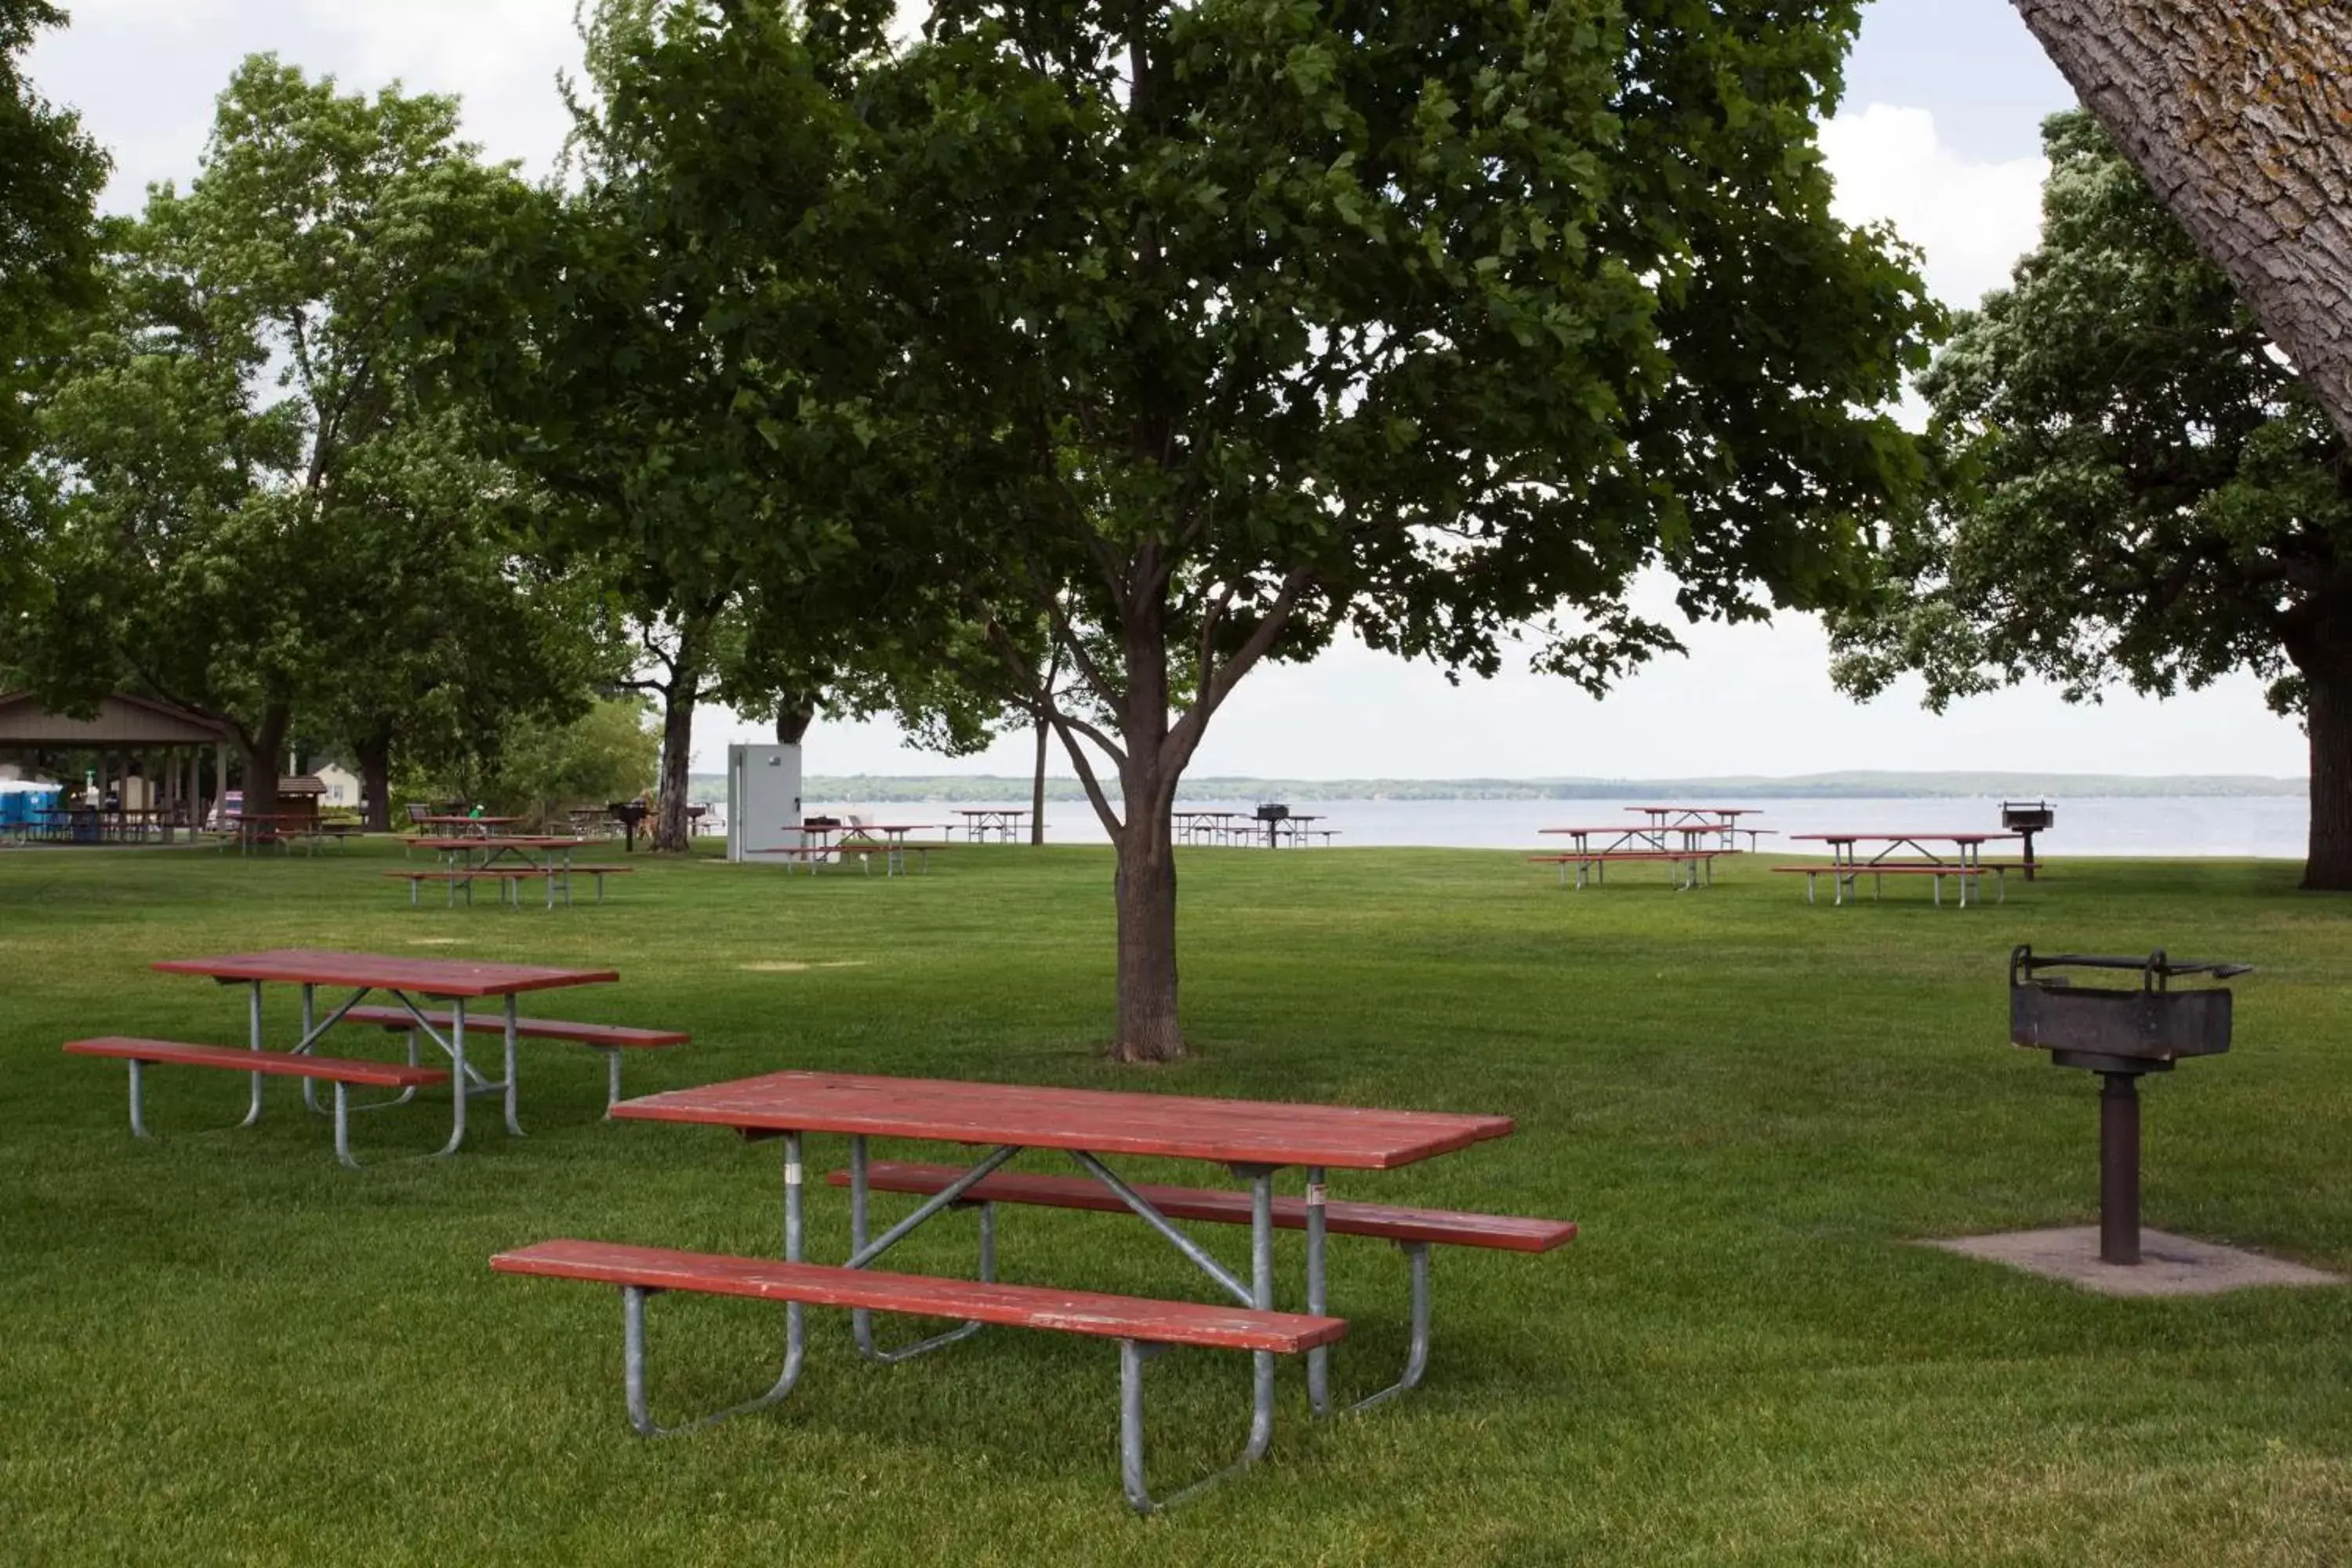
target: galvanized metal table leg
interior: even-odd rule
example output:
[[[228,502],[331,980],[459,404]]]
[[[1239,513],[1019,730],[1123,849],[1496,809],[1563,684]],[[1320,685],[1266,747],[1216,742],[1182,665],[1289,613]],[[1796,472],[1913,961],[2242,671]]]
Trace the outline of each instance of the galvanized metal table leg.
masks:
[[[248,984],[248,1015],[250,1048],[257,1053],[264,1050],[261,983],[257,981]],[[251,1126],[257,1123],[262,1114],[263,1074],[257,1072],[250,1074],[250,1103],[247,1114],[239,1125]]]
[[[315,984],[306,982],[300,985],[301,1023],[301,1043],[296,1048],[298,1052],[307,1052],[311,1047],[316,1031],[315,1003]],[[305,1079],[300,1081],[306,1108],[314,1114],[324,1114],[317,1098],[317,1079]]]
[[[1167,1347],[1124,1338],[1121,1342],[1121,1476],[1124,1493],[1134,1510],[1148,1514],[1170,1508],[1251,1467],[1265,1456],[1270,1444],[1274,1415],[1275,1357],[1272,1352],[1253,1352],[1252,1419],[1245,1448],[1235,1463],[1163,1499],[1152,1499],[1146,1483],[1143,1420],[1143,1364]],[[1237,1166],[1234,1173],[1247,1176],[1252,1184],[1253,1304],[1261,1310],[1272,1310],[1274,1296],[1272,1221],[1272,1167]]]
[[[1423,1242],[1402,1242],[1397,1245],[1408,1258],[1411,1279],[1410,1313],[1410,1339],[1406,1366],[1400,1381],[1349,1405],[1347,1415],[1365,1411],[1415,1387],[1424,1373],[1429,1355],[1431,1313],[1430,1245]]]
[[[1320,1166],[1308,1166],[1306,1171],[1306,1267],[1307,1309],[1311,1315],[1325,1315],[1328,1300],[1326,1259],[1327,1226],[1326,1202],[1326,1170]],[[1310,1407],[1318,1417],[1329,1414],[1328,1347],[1317,1346],[1307,1352],[1307,1373]]]
[[[142,1111],[143,1071],[144,1063],[134,1058],[129,1060],[129,1108],[131,1130],[135,1137],[152,1140],[152,1136],[144,1126]]]
[[[360,1164],[351,1153],[349,1144],[349,1122],[348,1085],[340,1079],[332,1083],[334,1141],[335,1153],[340,1163],[352,1170],[361,1169]]]
[[[466,1023],[465,998],[452,998],[452,1019],[448,1047],[454,1064],[452,1078],[453,1103],[452,1132],[448,1141],[438,1152],[442,1155],[454,1154],[462,1146],[466,1131],[467,1103],[471,1093],[466,1054]]]
[[[519,1005],[517,996],[510,992],[504,999],[504,1107],[507,1130],[510,1135],[520,1137],[525,1135],[519,1122],[518,1082],[517,1074],[519,1027]]]
[[[607,1061],[608,1094],[605,1119],[610,1119],[614,1109],[621,1100],[621,1051],[616,1047],[604,1047]]]

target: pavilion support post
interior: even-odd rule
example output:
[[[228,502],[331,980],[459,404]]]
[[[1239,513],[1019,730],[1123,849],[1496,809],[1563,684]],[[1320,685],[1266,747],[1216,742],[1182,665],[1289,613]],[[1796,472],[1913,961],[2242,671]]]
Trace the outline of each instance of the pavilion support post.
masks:
[[[215,785],[213,798],[216,811],[225,803],[229,779],[228,744],[225,739],[215,743]]]

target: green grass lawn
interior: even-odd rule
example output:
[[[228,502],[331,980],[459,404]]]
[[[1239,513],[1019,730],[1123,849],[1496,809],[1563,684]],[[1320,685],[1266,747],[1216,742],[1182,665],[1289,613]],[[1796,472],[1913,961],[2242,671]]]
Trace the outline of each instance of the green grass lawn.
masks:
[[[1913,1245],[1916,1239],[2093,1219],[2096,1081],[2006,1046],[2003,962],[2010,945],[2244,959],[2235,1049],[2147,1086],[2148,1223],[2352,1271],[2351,902],[2295,893],[2287,864],[2072,862],[1998,908],[1936,910],[1917,886],[1855,908],[1807,907],[1798,879],[1729,862],[1712,891],[1672,895],[1661,872],[1574,894],[1509,853],[1190,851],[1182,864],[1185,1000],[1194,1059],[1146,1073],[1101,1060],[1113,965],[1107,850],[960,847],[926,878],[806,877],[641,856],[604,908],[411,910],[380,846],[305,861],[173,850],[0,853],[0,1559],[12,1563],[2339,1563],[2352,1559],[2352,1299],[2344,1290],[2260,1291],[2206,1300],[2107,1300]],[[171,1068],[150,1074],[151,1145],[127,1134],[121,1065],[62,1057],[60,1041],[95,1032],[242,1044],[243,993],[149,971],[152,959],[286,944],[617,967],[621,984],[566,994],[549,1013],[691,1028],[693,1046],[629,1060],[632,1093],[795,1066],[1510,1113],[1517,1136],[1391,1173],[1335,1173],[1335,1195],[1573,1217],[1582,1237],[1555,1255],[1441,1254],[1434,1359],[1422,1392],[1360,1418],[1317,1425],[1286,1363],[1273,1458],[1255,1472],[1161,1520],[1131,1518],[1117,1490],[1115,1348],[1012,1330],[893,1369],[858,1363],[842,1314],[813,1312],[812,1370],[780,1410],[659,1443],[633,1438],[623,1421],[616,1292],[489,1274],[498,1248],[563,1234],[761,1254],[777,1246],[778,1150],[709,1129],[601,1122],[602,1060],[572,1046],[524,1045],[524,1141],[506,1138],[486,1103],[460,1159],[407,1162],[446,1133],[443,1101],[354,1120],[365,1173],[341,1170],[290,1081],[273,1080],[264,1125],[236,1132],[243,1079]],[[779,1308],[665,1297],[652,1308],[656,1416],[677,1417],[765,1387],[782,1342]],[[1001,1216],[1005,1278],[1206,1299],[1203,1280],[1131,1221],[1024,1209]],[[1194,1351],[1154,1364],[1150,1419],[1159,1484],[1220,1463],[1242,1437],[1246,1358]],[[1403,1349],[1403,1268],[1388,1248],[1335,1240],[1333,1307],[1355,1325],[1335,1364],[1343,1391],[1387,1382]],[[969,1219],[919,1233],[892,1267],[969,1273]],[[843,1256],[845,1203],[819,1190],[811,1256]],[[1199,1183],[1221,1173],[1135,1161],[1137,1174]],[[1297,1240],[1285,1238],[1285,1305],[1297,1306]],[[877,1144],[883,1157],[941,1158],[938,1146]],[[1233,1260],[1246,1238],[1205,1233]]]

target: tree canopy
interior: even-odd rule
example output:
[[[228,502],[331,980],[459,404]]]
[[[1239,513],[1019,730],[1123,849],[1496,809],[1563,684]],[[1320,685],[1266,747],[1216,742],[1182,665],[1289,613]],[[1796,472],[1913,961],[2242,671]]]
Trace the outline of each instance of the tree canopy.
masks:
[[[64,15],[45,0],[0,0],[0,616],[21,607],[38,581],[21,569],[34,525],[31,511],[47,491],[26,467],[37,439],[33,398],[60,339],[60,324],[94,298],[97,244],[93,205],[110,165],[105,154],[82,131],[77,115],[46,102],[24,78],[19,62],[39,28],[62,25]]]
[[[267,799],[289,734],[336,731],[370,773],[378,816],[395,736],[442,748],[473,742],[509,710],[583,700],[585,620],[520,552],[538,498],[481,452],[479,413],[451,394],[438,346],[406,331],[404,300],[491,243],[529,194],[509,170],[486,165],[457,137],[455,101],[431,96],[345,94],[269,57],[255,57],[222,93],[202,171],[186,191],[155,186],[141,217],[108,226],[107,288],[53,378],[41,412],[45,457],[58,500],[35,552],[56,589],[56,605],[26,625],[16,655],[46,696],[72,704],[125,683],[233,721],[245,742],[248,787]]]
[[[2312,741],[2311,886],[2352,888],[2352,452],[2217,266],[2208,260],[2093,119],[2075,111],[2048,122],[2043,239],[1979,312],[1965,318],[1922,384],[1933,409],[1932,445],[1948,481],[1937,504],[1908,517],[1886,540],[1885,595],[1835,625],[1841,683],[1868,696],[1909,669],[1924,674],[1929,705],[2036,676],[2084,700],[2113,682],[2162,696],[2244,669],[2271,679],[2274,705],[2304,713]]]
[[[736,450],[790,517],[754,521],[722,507],[677,516],[665,548],[688,557],[844,541],[861,572],[974,635],[916,639],[970,687],[1026,706],[1058,733],[1119,849],[1120,1054],[1178,1054],[1171,803],[1210,718],[1259,661],[1311,657],[1346,629],[1377,647],[1488,673],[1526,627],[1548,667],[1596,688],[1674,641],[1626,602],[1637,574],[1665,568],[1688,615],[1745,616],[1836,600],[1868,523],[1916,480],[1914,444],[1881,415],[1938,321],[1906,257],[1887,237],[1834,222],[1812,127],[1834,100],[1857,5],[1763,0],[1700,8],[1674,0],[1333,7],[1228,0],[1181,6],[947,0],[906,44],[886,37],[887,6],[683,1],[631,5],[606,68],[612,101],[640,115],[676,255],[758,257],[698,320],[726,343]]]

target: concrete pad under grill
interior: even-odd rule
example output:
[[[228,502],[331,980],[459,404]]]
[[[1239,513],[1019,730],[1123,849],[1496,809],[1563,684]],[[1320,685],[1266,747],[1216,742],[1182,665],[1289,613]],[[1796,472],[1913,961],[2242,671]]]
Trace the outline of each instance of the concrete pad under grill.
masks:
[[[2336,1286],[2347,1283],[2342,1277],[2246,1250],[2149,1229],[2141,1230],[2142,1262],[2137,1266],[2110,1265],[2100,1260],[2097,1226],[2075,1226],[1930,1241],[1926,1245],[2070,1283],[2097,1293],[2120,1297],[2208,1296],[2250,1288]]]

